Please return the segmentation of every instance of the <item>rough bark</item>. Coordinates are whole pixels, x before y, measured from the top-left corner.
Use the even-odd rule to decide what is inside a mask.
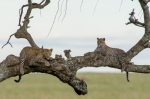
[[[53,58],[49,60],[50,66],[48,67],[41,63],[35,61],[30,63],[31,64],[25,64],[24,68],[25,72],[25,74],[28,74],[32,72],[37,72],[44,73],[56,76],[58,78],[63,82],[69,84],[75,91],[78,95],[82,95],[87,94],[87,87],[86,83],[82,80],[76,77],[76,71],[84,67],[96,67],[107,66],[109,67],[121,69],[121,65],[117,59],[108,55],[104,56],[98,53],[92,52],[87,52],[82,56],[71,57],[71,58],[66,60],[62,57],[58,58]],[[149,0],[139,0],[139,2],[143,10],[144,14],[144,23],[145,33],[141,39],[128,51],[126,53],[126,67],[125,71],[131,72],[142,73],[150,73],[150,65],[137,65],[130,63],[130,60],[144,49],[150,47],[150,42],[149,44],[150,36],[150,17],[148,4]],[[50,0],[42,0],[41,3],[32,3],[31,0],[28,0],[28,4],[22,6],[19,20],[19,24],[20,28],[17,31],[17,32],[11,35],[8,41],[3,47],[7,44],[10,44],[9,40],[13,35],[17,38],[22,38],[27,39],[31,46],[36,47],[38,47],[35,43],[30,34],[27,30],[29,22],[29,20],[34,17],[30,17],[30,15],[32,11],[32,9],[37,8],[41,9],[48,5],[50,2]],[[0,82],[1,82],[11,77],[16,77],[14,76],[20,75],[19,66],[20,62],[19,57],[13,55],[9,55],[5,60],[0,63]],[[24,6],[25,7],[28,7],[27,12],[24,18],[23,25],[20,24]],[[137,27],[136,23],[135,24]]]

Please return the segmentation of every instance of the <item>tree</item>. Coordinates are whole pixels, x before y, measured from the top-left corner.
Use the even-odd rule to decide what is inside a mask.
[[[76,71],[84,67],[90,66],[95,67],[107,66],[115,68],[121,69],[121,65],[120,65],[119,61],[106,55],[104,58],[102,54],[91,52],[87,52],[89,53],[84,54],[84,56],[80,56],[72,57],[66,60],[64,58],[60,57],[52,58],[50,61],[49,59],[50,67],[45,66],[45,65],[40,63],[37,61],[33,61],[29,64],[24,66],[25,74],[29,74],[31,72],[37,72],[44,73],[56,76],[58,78],[63,82],[68,84],[72,87],[73,87],[75,91],[78,95],[82,95],[87,94],[87,87],[86,83],[82,80],[76,77]],[[130,72],[145,73],[149,73],[150,71],[149,72],[150,65],[136,65],[130,62],[132,58],[142,51],[143,50],[150,47],[149,38],[150,40],[150,19],[149,8],[148,6],[149,0],[139,0],[139,2],[143,11],[144,17],[144,23],[141,22],[136,19],[134,15],[134,8],[130,14],[129,21],[126,25],[133,24],[140,27],[141,27],[145,29],[145,33],[142,38],[138,41],[138,43],[134,45],[131,49],[126,52],[125,63],[126,61],[126,66],[125,71]],[[28,31],[27,32],[27,28],[29,28],[28,23],[29,25],[30,19],[34,17],[30,15],[32,11],[33,10],[37,8],[39,9],[43,9],[45,7],[50,4],[50,0],[43,0],[39,3],[34,3],[33,4],[31,0],[28,0],[28,4],[22,6],[19,20],[19,24],[18,24],[20,27],[15,33],[11,35],[7,42],[2,48],[6,45],[9,44],[12,46],[10,42],[9,41],[13,35],[17,38],[23,38],[27,40],[33,48],[34,47],[39,48],[39,47],[34,41],[32,37]],[[1,82],[8,78],[20,75],[19,67],[20,61],[19,57],[13,55],[9,55],[5,60],[0,63],[0,80]],[[27,7],[27,11],[24,18],[22,26],[21,24],[21,20],[23,12],[23,7]],[[94,59],[97,57],[101,57],[96,60]]]

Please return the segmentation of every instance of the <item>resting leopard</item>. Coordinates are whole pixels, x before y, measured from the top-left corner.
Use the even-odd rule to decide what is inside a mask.
[[[126,64],[125,63],[125,57],[126,53],[122,50],[117,48],[112,48],[106,45],[105,40],[105,38],[97,38],[97,47],[94,52],[99,52],[100,53],[104,56],[109,55],[110,57],[114,57],[114,58],[118,59],[122,67],[121,71],[122,73],[125,69]],[[128,76],[128,72],[126,72],[126,77],[128,83],[129,81]]]
[[[19,66],[20,72],[19,79],[17,80],[13,80],[16,82],[20,82],[21,78],[21,75],[22,75],[24,74],[24,68],[23,67],[25,62],[27,61],[29,64],[27,65],[29,65],[31,61],[35,61],[44,63],[47,67],[48,66],[50,65],[48,61],[46,60],[49,60],[52,53],[53,49],[44,49],[42,45],[42,48],[38,48],[32,47],[26,46],[28,47],[24,47],[20,53],[20,62]]]
[[[69,60],[73,59],[71,57],[71,53],[70,55],[71,50],[70,49],[68,50],[64,50],[64,53],[68,60]]]

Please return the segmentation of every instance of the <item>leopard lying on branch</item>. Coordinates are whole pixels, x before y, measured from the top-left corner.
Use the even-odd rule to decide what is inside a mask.
[[[21,78],[21,75],[25,74],[24,73],[24,66],[25,62],[27,62],[29,66],[30,62],[34,62],[32,61],[36,62],[40,62],[45,64],[45,66],[50,66],[49,62],[46,60],[50,60],[50,57],[52,53],[53,49],[44,49],[42,45],[42,48],[28,47],[24,47],[20,53],[20,63],[19,67],[20,71],[19,79],[17,80],[13,80],[16,82],[20,82]]]
[[[94,52],[99,53],[104,56],[109,55],[107,56],[113,57],[117,59],[118,59],[118,60],[120,63],[122,67],[121,72],[123,72],[124,71],[126,67],[125,58],[126,53],[122,50],[117,48],[112,48],[106,45],[105,40],[105,38],[97,38],[97,47]],[[128,76],[128,72],[126,72],[126,77],[128,83],[129,81]]]

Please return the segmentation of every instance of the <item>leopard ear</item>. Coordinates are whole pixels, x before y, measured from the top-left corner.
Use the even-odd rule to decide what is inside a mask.
[[[103,41],[105,41],[105,38],[103,38]]]
[[[98,36],[97,39],[98,40],[99,40]]]
[[[53,50],[51,47],[50,51],[52,52]]]
[[[43,49],[43,45],[41,48]]]

